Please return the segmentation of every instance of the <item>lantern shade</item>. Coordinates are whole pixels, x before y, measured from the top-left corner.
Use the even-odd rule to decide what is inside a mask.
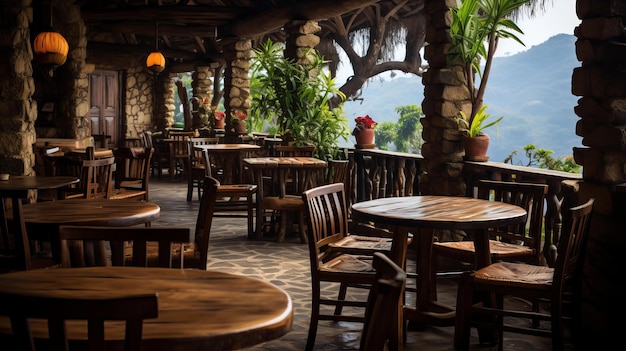
[[[155,52],[151,52],[147,58],[146,63],[147,68],[151,71],[155,73],[159,73],[163,71],[165,67],[165,58],[162,53],[161,53],[157,51]]]
[[[69,49],[69,45],[63,36],[57,32],[51,32],[43,32],[37,35],[33,43],[33,47],[36,63],[43,65],[49,65],[56,67],[65,63]]]

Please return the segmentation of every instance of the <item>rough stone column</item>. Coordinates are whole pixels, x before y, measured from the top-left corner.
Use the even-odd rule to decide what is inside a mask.
[[[214,78],[213,69],[209,66],[197,66],[192,75],[192,91],[193,97],[197,97],[201,99],[208,99],[211,101],[213,97],[213,76]],[[202,118],[196,114],[193,114],[193,121],[192,125],[197,128],[203,124]],[[192,107],[192,111],[198,111],[198,104],[195,99]]]
[[[58,119],[68,124],[59,127],[66,130],[67,137],[71,138],[82,139],[90,136],[88,75],[85,69],[86,48],[87,42],[85,25],[81,17],[79,6],[75,3],[64,1],[55,1],[55,11],[59,16],[59,21],[55,21],[55,25],[60,28],[69,45],[69,50],[66,63],[58,68],[55,73],[64,93],[60,100],[59,113],[67,117]]]
[[[175,109],[174,98],[174,94],[176,94],[176,87],[171,75],[164,73],[157,75],[156,95],[157,97],[155,104],[155,116],[159,122],[163,120],[166,128],[174,124],[174,113]]]
[[[146,69],[142,62],[138,62],[135,67],[131,67],[126,71],[125,78],[125,82],[126,90],[124,91],[125,97],[125,106],[123,106],[125,113],[125,123],[126,127],[125,136],[132,137],[138,136],[140,132],[147,130],[162,129],[165,123],[161,120],[159,121],[164,123],[157,123],[157,120],[153,120],[153,110],[150,106],[152,99],[152,89],[154,81],[154,77],[146,72]]]
[[[426,35],[426,42],[430,43],[425,48],[425,57],[428,61],[430,68],[423,74],[424,92],[424,98],[422,106],[425,116],[422,120],[424,145],[422,147],[422,153],[427,174],[423,176],[420,186],[423,193],[427,194],[465,196],[465,185],[462,177],[463,155],[463,150],[459,131],[460,127],[458,117],[460,110],[469,111],[471,107],[469,100],[469,92],[464,83],[464,78],[461,70],[457,67],[448,68],[447,54],[450,43],[449,28],[452,20],[449,8],[456,7],[456,0],[434,0],[426,2],[425,9],[428,20]]]
[[[246,113],[250,106],[250,79],[248,73],[250,66],[250,61],[252,50],[252,45],[250,40],[238,40],[238,41],[224,45],[224,54],[226,61],[226,66],[224,76],[224,103],[226,111],[226,137],[227,141],[236,141],[237,135],[233,128],[231,121],[231,113],[239,111]]]
[[[284,53],[285,57],[292,58],[297,63],[305,65],[309,63],[307,56],[308,51],[315,48],[320,42],[320,38],[315,33],[319,32],[321,28],[316,21],[292,21],[291,23],[285,26],[285,31],[288,35],[286,40]]]
[[[0,151],[0,173],[9,173],[15,175],[32,175],[35,160],[32,146],[35,141],[35,135],[34,122],[37,116],[37,105],[32,97],[35,89],[31,61],[33,59],[30,41],[30,32],[29,25],[32,21],[33,14],[30,1],[1,1],[0,6],[3,19],[0,23],[0,84]]]
[[[618,277],[624,276],[623,253],[626,249],[626,188],[617,185],[626,183],[626,73],[623,68],[626,57],[626,31],[623,24],[626,20],[626,6],[623,1],[599,0],[577,0],[577,15],[582,21],[575,31],[577,37],[576,54],[582,66],[575,69],[572,78],[572,93],[581,97],[574,111],[581,119],[577,122],[576,134],[582,137],[583,148],[574,148],[574,160],[583,167],[583,180],[578,186],[577,203],[582,203],[591,197],[595,198],[592,226],[586,249],[582,286],[582,310],[580,331],[575,334],[580,338],[581,349],[610,349],[616,342],[620,343],[624,316],[626,312],[626,288]]]

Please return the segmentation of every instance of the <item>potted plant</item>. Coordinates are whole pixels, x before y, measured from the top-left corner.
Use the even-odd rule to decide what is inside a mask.
[[[356,125],[352,133],[355,137],[356,143],[357,148],[371,148],[375,147],[374,139],[375,133],[374,129],[377,123],[368,115],[363,116],[359,116],[355,118]]]
[[[248,118],[247,114],[241,111],[236,110],[231,113],[231,123],[236,133],[242,134],[246,134],[247,132],[245,120]]]
[[[494,56],[500,38],[511,38],[523,45],[525,44],[515,35],[524,33],[509,17],[529,0],[463,0],[460,7],[451,9],[452,23],[450,28],[451,44],[448,58],[451,65],[460,65],[464,76],[465,82],[470,94],[471,110],[467,113],[460,111],[462,122],[460,126],[466,137],[472,139],[482,138],[482,143],[489,142],[483,130],[500,122],[502,117],[492,122],[486,122],[489,116],[485,111],[487,106],[482,104]],[[484,155],[471,155],[466,148],[466,156],[478,160],[486,160],[486,150]],[[470,140],[463,143],[469,144],[477,140]],[[476,74],[480,78],[477,86]]]

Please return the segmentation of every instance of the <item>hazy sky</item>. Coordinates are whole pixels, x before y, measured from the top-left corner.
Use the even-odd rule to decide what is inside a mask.
[[[547,3],[545,13],[539,15],[531,19],[525,16],[520,19],[516,22],[524,33],[520,38],[526,45],[525,47],[512,40],[500,41],[496,56],[505,56],[526,50],[533,46],[544,42],[554,35],[564,33],[573,35],[575,27],[580,24],[580,20],[577,18],[575,9],[576,5],[576,0],[552,0],[552,4]]]

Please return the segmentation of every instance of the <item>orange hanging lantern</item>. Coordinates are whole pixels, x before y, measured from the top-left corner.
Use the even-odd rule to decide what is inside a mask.
[[[69,45],[63,36],[57,32],[51,31],[38,34],[33,43],[33,47],[35,58],[37,64],[50,66],[55,68],[65,63],[69,49]]]
[[[163,71],[165,67],[165,58],[161,52],[156,51],[152,52],[151,52],[147,58],[146,63],[147,68],[154,73],[157,74]]]

